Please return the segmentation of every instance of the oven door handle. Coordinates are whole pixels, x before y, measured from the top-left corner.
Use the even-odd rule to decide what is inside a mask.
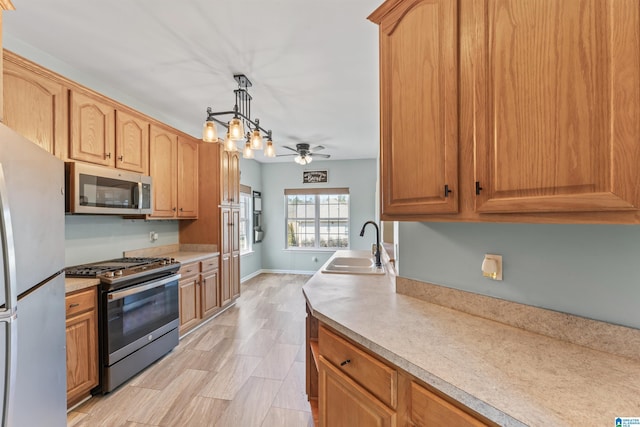
[[[162,286],[174,281],[180,279],[181,275],[179,274],[175,274],[161,280],[143,284],[136,286],[131,287],[123,290],[112,292],[107,294],[107,299],[112,301],[124,298],[128,296],[132,295],[148,290]]]

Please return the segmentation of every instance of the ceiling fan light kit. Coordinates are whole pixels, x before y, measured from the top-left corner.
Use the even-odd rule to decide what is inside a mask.
[[[212,143],[219,141],[216,127],[216,123],[220,124],[228,130],[223,144],[226,151],[238,151],[235,141],[241,141],[246,137],[247,141],[244,146],[243,155],[244,158],[254,158],[254,150],[263,150],[263,133],[267,140],[267,148],[264,152],[265,157],[275,157],[275,151],[273,147],[272,134],[271,130],[267,130],[260,126],[259,119],[251,120],[251,104],[252,96],[248,93],[247,88],[252,86],[250,80],[243,74],[236,74],[234,77],[238,84],[238,89],[234,90],[235,96],[235,103],[233,111],[228,111],[214,112],[209,106],[207,109],[207,115],[206,120],[203,126],[203,141]],[[216,116],[233,115],[228,123],[216,118]],[[245,126],[247,130],[245,135]]]

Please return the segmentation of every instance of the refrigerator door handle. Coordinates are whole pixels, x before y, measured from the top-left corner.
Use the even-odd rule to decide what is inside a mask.
[[[17,315],[14,313],[12,317],[0,319],[0,325],[6,325],[6,341],[5,368],[4,399],[3,406],[4,410],[2,414],[1,427],[13,426],[13,404],[14,400],[17,371],[16,363],[17,359]]]
[[[4,274],[5,309],[0,310],[0,319],[11,319],[16,312],[17,306],[17,293],[15,249],[13,235],[13,231],[8,199],[6,181],[3,166],[0,162],[0,214],[1,242],[3,254]]]

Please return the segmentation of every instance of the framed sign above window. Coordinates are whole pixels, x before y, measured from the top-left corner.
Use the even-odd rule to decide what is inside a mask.
[[[322,171],[303,171],[303,184],[314,183],[328,183],[328,170]]]

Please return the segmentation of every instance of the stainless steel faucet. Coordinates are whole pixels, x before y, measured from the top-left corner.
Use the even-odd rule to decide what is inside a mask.
[[[377,224],[373,221],[368,221],[366,222],[365,222],[361,230],[360,235],[362,238],[364,235],[365,229],[368,224],[372,224],[375,227],[376,231],[376,239],[375,262],[375,266],[378,267],[382,267],[380,249],[380,245],[379,228]]]

